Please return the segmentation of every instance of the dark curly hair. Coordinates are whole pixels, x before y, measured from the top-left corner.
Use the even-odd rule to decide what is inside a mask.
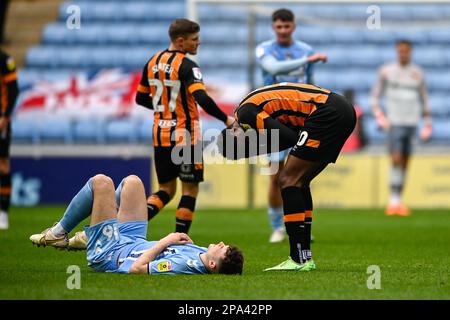
[[[229,246],[229,247],[225,255],[225,257],[221,262],[218,271],[219,274],[236,274],[241,275],[243,270],[243,268],[244,258],[242,253],[237,247],[233,246]]]

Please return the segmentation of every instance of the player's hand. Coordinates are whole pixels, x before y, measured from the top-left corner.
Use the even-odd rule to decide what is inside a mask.
[[[163,241],[168,245],[177,244],[193,244],[193,242],[189,236],[187,234],[183,233],[175,232],[177,233],[172,233],[160,240]]]
[[[421,130],[420,135],[421,140],[426,141],[427,141],[431,138],[432,132],[432,127],[431,123],[428,123],[424,125]]]
[[[390,126],[389,122],[386,118],[382,112],[381,112],[377,114],[375,118],[378,126],[379,128],[384,130],[388,130]]]
[[[234,117],[228,116],[227,115],[226,126],[228,128],[230,128],[236,121]]]
[[[5,117],[0,117],[0,131],[4,130],[7,126],[8,122],[8,119]]]
[[[327,55],[322,53],[316,53],[308,57],[308,61],[311,62],[316,62],[320,61],[325,62],[327,61]]]

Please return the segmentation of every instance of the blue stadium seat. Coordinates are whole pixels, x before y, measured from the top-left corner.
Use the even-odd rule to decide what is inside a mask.
[[[40,142],[38,129],[36,125],[36,119],[33,117],[14,117],[12,121],[12,139],[13,143],[35,144]]]
[[[126,118],[121,119],[114,119],[110,120],[106,123],[105,130],[105,141],[114,143],[119,142],[128,142],[133,143],[137,142],[138,135],[137,134],[138,131],[137,128],[138,125],[136,121]]]
[[[40,120],[38,126],[39,136],[42,142],[59,142],[68,144],[73,142],[72,129],[71,121],[67,117],[59,116],[48,116]]]
[[[434,93],[436,94],[431,94],[429,97],[429,103],[431,111],[433,117],[444,118],[446,117],[450,119],[450,96],[447,92],[447,94],[440,94]]]
[[[243,23],[246,23],[248,16],[247,10],[243,10],[238,6],[234,7],[230,6],[221,6],[215,5],[205,4],[198,7],[198,13],[201,21],[211,22],[224,21],[231,21]]]
[[[435,43],[439,44],[448,43],[448,39],[450,39],[450,28],[446,27],[448,28],[435,28],[428,30],[428,38],[431,43]]]
[[[387,135],[386,134],[383,130],[378,127],[376,122],[374,118],[370,116],[366,116],[368,117],[364,117],[364,124],[363,124],[370,144],[371,143],[384,143],[386,140]]]
[[[152,131],[153,126],[153,122],[151,121],[141,121],[138,127],[138,137],[139,141],[151,144],[153,140],[153,129]]]
[[[58,50],[48,46],[45,47],[41,46],[33,47],[29,49],[26,55],[26,60],[27,66],[36,67],[55,67],[58,63],[57,58],[57,54]]]
[[[168,28],[166,24],[160,24],[152,23],[150,24],[143,24],[134,30],[134,34],[133,36],[138,38],[140,43],[145,44],[156,44],[160,45],[163,44],[167,48],[169,41],[167,34],[167,28]]]
[[[230,26],[227,24],[215,24],[209,26],[206,28],[202,28],[201,33],[201,39],[202,43],[206,44],[223,43],[233,43],[246,44],[248,37],[248,33],[246,25],[239,25],[234,27],[232,32],[230,32]]]
[[[79,119],[74,123],[73,132],[73,137],[75,142],[94,143],[103,143],[105,140],[104,133],[105,129],[104,128],[105,124],[103,119],[96,119],[88,118],[86,119]]]
[[[448,144],[450,140],[450,119],[448,118],[446,119],[434,119],[433,124],[433,132],[431,137],[432,141],[437,142],[443,142]]]
[[[447,70],[443,70],[439,72],[435,72],[426,74],[426,80],[428,84],[428,87],[430,91],[440,91],[447,92],[447,94],[450,87],[450,75]]]
[[[393,22],[400,20],[406,21],[411,20],[411,13],[408,7],[408,6],[403,5],[399,4],[385,4],[387,5],[382,5],[380,6],[382,19],[385,19],[389,21],[395,21]]]
[[[355,29],[349,28],[333,28],[330,30],[325,31],[330,34],[333,43],[340,44],[350,43],[358,45],[363,41],[363,36],[361,33],[355,32]]]
[[[433,5],[429,5],[423,4],[425,5],[410,5],[409,9],[412,19],[417,20],[422,20],[431,21],[439,19],[444,18],[444,14],[439,7],[440,6]]]
[[[439,67],[447,65],[447,58],[444,51],[436,50],[436,48],[429,48],[417,47],[413,52],[413,56],[412,60],[416,63],[422,67]]]

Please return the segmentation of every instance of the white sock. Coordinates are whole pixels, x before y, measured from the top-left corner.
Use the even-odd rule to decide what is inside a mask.
[[[64,230],[64,229],[60,223],[59,221],[56,225],[51,228],[52,233],[57,237],[63,236],[68,233],[66,232],[68,231]]]
[[[401,195],[397,192],[392,192],[391,195],[390,200],[390,204],[394,206],[396,206],[400,204],[401,202]]]

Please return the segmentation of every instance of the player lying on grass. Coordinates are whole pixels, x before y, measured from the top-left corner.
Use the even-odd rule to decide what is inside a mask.
[[[160,274],[207,274],[211,273],[232,274],[242,274],[244,260],[241,251],[233,246],[226,245],[222,242],[210,245],[206,248],[195,245],[187,234],[181,233],[172,233],[158,241],[150,241],[146,240],[147,230],[147,205],[144,187],[142,181],[136,176],[132,175],[125,177],[115,191],[112,179],[104,175],[100,174],[89,179],[85,186],[77,193],[68,206],[60,222],[38,234],[34,234],[30,238],[33,244],[61,248],[77,248],[83,248],[83,233],[79,233],[69,241],[68,235],[77,225],[90,216],[90,225],[85,227],[85,234],[87,238],[87,255],[88,265],[97,271],[104,272]]]
[[[220,151],[226,158],[236,159],[288,149],[292,147],[286,162],[279,175],[279,182],[283,202],[284,222],[290,245],[290,258],[275,267],[266,269],[266,271],[277,270],[310,271],[316,268],[311,251],[311,230],[313,203],[309,184],[330,162],[335,162],[345,142],[355,127],[356,117],[354,108],[345,98],[326,89],[307,84],[285,83],[260,88],[250,93],[244,98],[235,112],[236,121],[232,129],[224,129],[217,142]],[[252,141],[250,133],[259,140]],[[260,136],[252,129],[259,130]]]

